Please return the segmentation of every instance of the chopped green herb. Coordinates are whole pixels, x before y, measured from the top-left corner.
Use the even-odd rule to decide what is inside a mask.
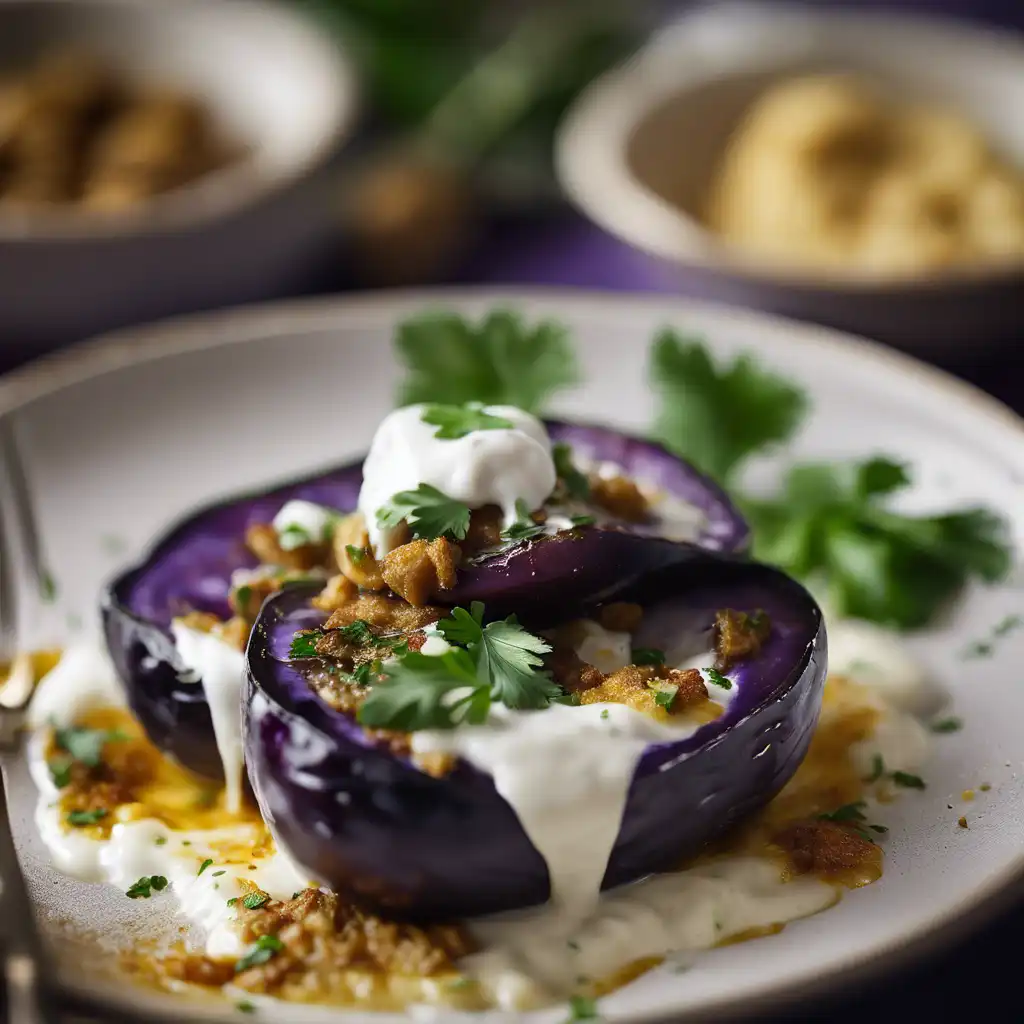
[[[664,444],[724,484],[747,457],[783,443],[794,435],[810,404],[803,390],[780,376],[763,369],[751,355],[743,352],[729,366],[716,366],[706,346],[699,339],[685,338],[666,328],[655,339],[651,348],[649,376],[660,403],[653,432]]]
[[[533,412],[539,411],[553,394],[579,381],[576,359],[565,327],[549,319],[529,328],[520,316],[508,310],[494,311],[475,324],[452,312],[432,312],[407,320],[398,327],[395,343],[398,357],[408,371],[399,391],[398,404],[437,403],[460,405],[471,401],[492,405],[509,405]]]
[[[569,1021],[574,1021],[594,1019],[599,1016],[596,1003],[594,999],[589,997],[578,995],[570,997],[569,1005],[570,1013]]]
[[[71,771],[74,760],[69,756],[62,756],[49,759],[47,763],[53,783],[59,790],[71,784]]]
[[[486,719],[492,701],[517,709],[540,709],[564,695],[542,667],[542,656],[551,650],[549,643],[525,631],[514,617],[482,626],[484,606],[475,601],[469,610],[455,607],[449,617],[437,623],[437,629],[453,647],[438,657],[408,651],[380,667],[383,681],[374,686],[357,715],[363,725],[407,731],[429,728],[451,728],[463,721],[477,724]]]
[[[865,801],[860,801],[843,805],[831,812],[823,813],[818,815],[819,819],[842,823],[847,822],[862,822],[867,819],[862,810],[867,806]]]
[[[366,559],[368,552],[366,548],[350,544],[345,544],[345,550],[353,564],[358,566]]]
[[[274,935],[266,934],[260,936],[247,952],[235,965],[235,972],[240,973],[252,967],[266,963],[277,953],[284,949],[284,943]]]
[[[226,872],[225,868],[217,871],[213,872],[211,877],[218,877],[224,875]]]
[[[600,717],[603,719],[608,719],[610,714],[609,710],[607,708],[602,710]]]
[[[866,827],[879,834],[885,834],[889,831],[887,827],[875,824],[870,824]]]
[[[432,539],[444,536],[459,540],[464,539],[469,529],[470,509],[463,503],[453,500],[431,485],[422,483],[414,490],[395,493],[387,504],[377,511],[378,522],[385,527],[394,527],[403,521],[407,522],[415,538]]]
[[[637,647],[632,650],[632,658],[633,664],[638,666],[647,665],[661,665],[665,664],[665,653],[661,649]]]
[[[235,1004],[238,1011],[244,1013],[255,1013],[256,1007],[250,1000],[242,1000]]]
[[[745,501],[742,506],[755,530],[754,553],[760,560],[779,565],[801,580],[823,579],[829,603],[838,617],[862,618],[906,630],[922,626],[972,577],[993,583],[1003,578],[1011,565],[1005,520],[981,507],[932,516],[905,516],[886,509],[881,500],[909,485],[910,478],[904,465],[879,457],[852,463],[797,465],[790,470],[779,499]]]
[[[140,877],[126,892],[127,896],[132,899],[143,898],[150,898],[152,891],[161,891],[167,887],[168,881],[166,877],[158,875]]]
[[[891,776],[892,781],[898,786],[906,788],[921,789],[925,789],[926,785],[923,779],[916,775],[902,771],[894,771]]]
[[[462,405],[428,405],[423,411],[421,418],[424,423],[438,427],[433,436],[437,439],[458,439],[476,431],[503,429],[513,429],[514,425],[509,419],[487,413],[480,402],[470,402]]]
[[[708,681],[714,685],[727,690],[732,689],[733,684],[731,680],[716,669],[712,668],[706,668],[702,670]]]
[[[574,527],[581,527],[593,525],[596,523],[596,518],[591,515],[582,514],[578,515],[573,515],[569,517],[571,522]]]
[[[243,906],[247,909],[257,909],[261,907],[269,900],[269,896],[265,893],[258,891],[253,891],[246,894],[241,900]]]
[[[534,522],[531,516],[531,512],[527,504],[519,498],[516,503],[517,520],[513,524],[502,532],[502,539],[517,542],[534,538],[544,533],[545,525]]]
[[[575,465],[571,445],[559,441],[552,446],[552,455],[558,479],[562,481],[569,496],[577,501],[584,501],[589,498],[591,491],[589,480]]]
[[[212,858],[206,858],[201,864],[198,870],[197,875],[202,875],[207,868],[211,866],[214,862]]]
[[[961,719],[956,717],[950,717],[933,722],[930,727],[932,732],[941,734],[957,732],[963,727],[963,723]]]
[[[654,692],[656,705],[670,711],[678,692],[678,685],[662,684],[650,687]]]
[[[167,841],[168,841],[166,836],[159,836],[154,840],[154,845],[159,846],[166,845]]]
[[[1024,618],[1018,615],[1008,615],[993,627],[993,635],[997,637],[1002,637],[1020,628],[1024,623]]]
[[[293,659],[299,659],[316,657],[316,643],[325,635],[321,629],[314,629],[297,633],[291,643],[289,655]]]
[[[76,827],[81,827],[95,824],[107,816],[108,812],[107,809],[101,808],[89,810],[76,810],[68,813],[66,819],[69,824]]]
[[[239,901],[239,897],[231,897],[226,902],[227,907],[234,907]]]
[[[39,579],[40,598],[46,603],[54,603],[57,598],[58,590],[56,582],[53,576],[47,571],[43,571]]]
[[[868,783],[872,783],[881,779],[885,774],[885,768],[884,761],[881,755],[876,753],[872,759],[872,770],[870,774],[865,780]]]
[[[988,641],[972,641],[964,650],[962,657],[965,659],[973,659],[987,657],[991,656],[994,652],[994,644]]]
[[[574,940],[569,939],[566,944],[568,948],[577,953],[580,949],[579,943]]]
[[[120,730],[101,730],[77,727],[54,728],[54,741],[57,746],[69,754],[72,759],[88,767],[96,767],[101,763],[103,748],[107,743],[125,741],[132,738]]]

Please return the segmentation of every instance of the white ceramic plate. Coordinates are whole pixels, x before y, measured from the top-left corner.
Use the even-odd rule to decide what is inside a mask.
[[[45,545],[59,585],[59,604],[27,622],[29,640],[58,639],[95,627],[96,596],[103,580],[174,519],[199,502],[354,456],[364,449],[380,416],[390,407],[398,371],[389,348],[395,322],[427,306],[447,306],[476,315],[500,303],[565,321],[574,331],[586,376],[585,387],[556,405],[557,413],[644,429],[652,412],[645,377],[646,347],[655,329],[667,323],[703,335],[719,356],[754,349],[765,363],[802,382],[814,399],[814,411],[794,453],[829,458],[888,451],[911,461],[919,484],[907,500],[919,509],[980,500],[1011,518],[1018,547],[1024,530],[1024,430],[1014,414],[960,382],[879,347],[812,327],[699,305],[593,294],[490,292],[387,295],[231,312],[123,333],[0,380],[0,415],[12,409],[24,444]],[[1024,611],[1018,580],[995,589],[971,591],[946,625],[910,643],[952,695],[953,709],[967,721],[963,732],[936,738],[935,755],[924,772],[929,787],[887,808],[886,874],[879,883],[852,893],[830,911],[790,925],[779,935],[703,954],[686,974],[658,969],[600,1002],[609,1020],[695,1019],[737,1015],[871,969],[890,967],[963,932],[998,903],[1024,865],[1024,682],[1020,677],[1024,632],[1005,637],[990,660],[963,660],[962,650],[1004,616]],[[29,822],[36,794],[15,766],[14,825],[29,882],[69,985],[101,990],[110,1000],[181,1018],[181,1005],[88,977],[89,957],[68,954],[69,935],[86,935],[94,953],[114,936],[137,933],[142,909],[115,890],[65,879],[51,869]],[[993,788],[965,805],[960,792],[985,782]],[[777,467],[769,461],[752,467],[752,476],[767,480]],[[562,1021],[565,1008],[535,1015],[537,1021]],[[970,829],[956,824],[967,813]]]

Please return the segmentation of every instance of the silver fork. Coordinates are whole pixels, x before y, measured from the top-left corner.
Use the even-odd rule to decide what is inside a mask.
[[[3,757],[2,780],[0,787],[0,935],[7,1002],[7,1020],[12,1024],[57,1024],[51,981],[53,976],[48,955],[41,938],[12,837],[8,807],[8,759],[20,752],[28,705],[33,689],[32,667],[29,659],[18,651],[18,593],[14,545],[2,502],[0,500],[0,661],[13,665],[10,676],[0,691],[0,753]],[[9,486],[12,473],[7,458],[7,438],[13,438],[8,421],[0,424],[4,434],[5,477]]]

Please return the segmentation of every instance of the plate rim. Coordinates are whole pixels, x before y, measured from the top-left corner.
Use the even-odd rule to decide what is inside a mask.
[[[297,331],[328,328],[340,318],[363,320],[370,326],[382,326],[417,308],[546,303],[593,314],[596,303],[604,308],[660,310],[672,318],[696,314],[753,327],[761,325],[788,332],[792,341],[810,348],[844,352],[917,381],[1019,437],[1024,452],[1024,418],[976,386],[904,352],[849,333],[780,316],[677,296],[559,287],[482,286],[399,289],[261,303],[175,317],[151,323],[121,328],[35,359],[0,376],[0,417],[11,415],[39,399],[111,373],[163,359]],[[853,985],[896,973],[974,936],[986,925],[1008,914],[1024,897],[1024,849],[1017,859],[954,905],[823,974],[770,984],[741,996],[724,996],[691,1008],[663,1009],[614,1017],[636,1022],[732,1020],[778,1010],[800,1001],[817,998],[830,1002]],[[117,1008],[121,1000],[97,987],[62,984],[77,999]],[[154,1007],[146,1007],[152,1020],[165,1016]],[[182,1020],[179,1009],[165,1019]]]

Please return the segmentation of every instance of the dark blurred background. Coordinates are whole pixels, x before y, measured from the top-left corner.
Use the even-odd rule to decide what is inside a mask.
[[[442,283],[566,285],[616,290],[724,294],[701,277],[666,272],[665,263],[607,231],[566,199],[553,168],[553,139],[566,110],[595,77],[630,57],[654,33],[695,6],[666,0],[568,3],[465,0],[291,0],[317,30],[351,55],[359,82],[361,109],[357,127],[328,165],[318,218],[329,229],[288,273],[274,274],[272,286],[247,284],[221,296],[212,286],[179,303],[181,311],[252,299],[328,294],[360,288]],[[997,1022],[1024,1020],[1014,959],[1024,916],[1008,905],[1004,920],[908,973],[873,983],[868,991],[844,992],[774,1019],[846,1021],[914,1019],[948,1020],[979,1011]],[[1020,342],[1013,316],[1024,326],[1024,280],[1019,264],[1001,276],[999,301],[1012,313],[989,325],[986,296],[956,286],[960,332],[932,345],[927,328],[903,331],[901,305],[880,305],[875,332],[950,370],[1024,412]],[[116,327],[137,318],[132,305],[102,311],[85,331],[74,316],[34,323],[27,299],[17,321],[5,321],[4,309],[25,299],[26,289],[37,288],[41,306],[61,306],[63,288],[73,288],[80,269],[71,261],[55,277],[34,269],[32,281],[6,296],[0,272],[0,372],[102,327]],[[846,9],[941,15],[992,28],[1006,41],[1024,29],[1024,2],[1014,0],[861,0]],[[0,191],[0,268],[25,269],[34,259],[55,260],[36,236],[32,211],[5,209]],[[147,285],[169,300],[159,310],[177,312],[173,281],[154,257]],[[11,156],[10,119],[0,90],[0,184]],[[158,227],[126,259],[136,262],[162,242]],[[119,203],[127,196],[123,167],[102,202]],[[0,66],[16,40],[3,26],[4,0],[0,4]],[[811,12],[841,7],[830,0],[806,5]],[[87,250],[80,256],[83,276],[93,258]],[[204,272],[210,285],[220,272],[214,264]],[[113,268],[113,293],[121,286],[120,270]],[[772,0],[760,0],[761,14],[771,14]],[[173,8],[177,0],[150,0],[153,5]],[[1016,105],[1016,121],[1024,121],[1024,104]]]

